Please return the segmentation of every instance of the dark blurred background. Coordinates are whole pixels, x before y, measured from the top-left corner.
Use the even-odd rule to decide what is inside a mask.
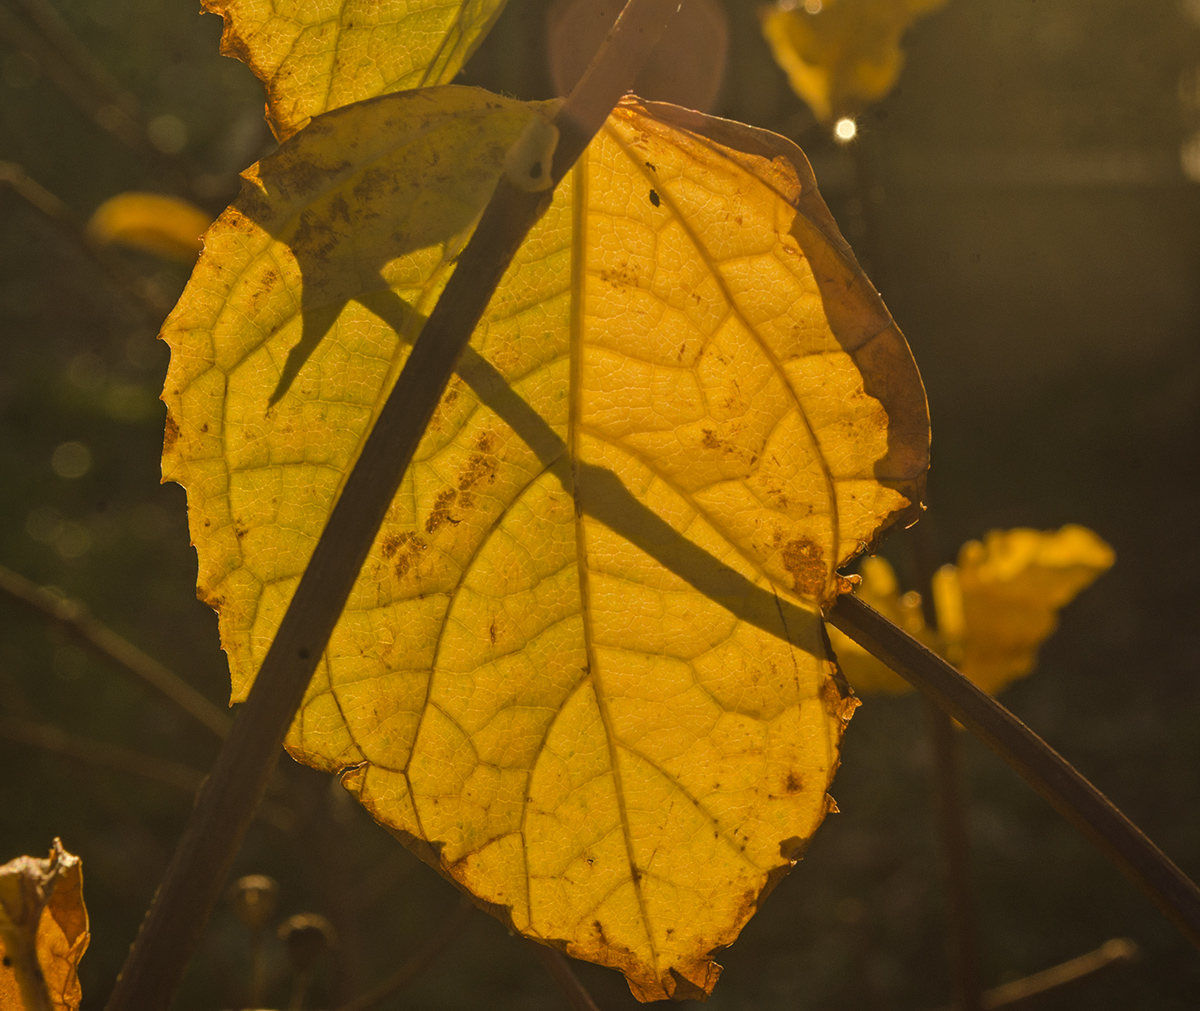
[[[1194,520],[1200,476],[1200,0],[953,0],[910,30],[899,87],[860,117],[854,143],[836,145],[789,89],[760,36],[754,3],[725,0],[687,42],[702,58],[660,57],[658,68],[688,68],[688,79],[655,82],[715,112],[793,137],[808,151],[829,204],[911,342],[929,391],[934,437],[926,523],[941,562],[990,528],[1085,523],[1116,547],[1117,565],[1065,612],[1036,672],[1004,693],[1003,701],[1082,770],[1193,876],[1200,875],[1200,545]],[[213,614],[196,600],[182,489],[159,483],[166,348],[153,338],[187,271],[145,255],[90,251],[77,229],[104,199],[128,189],[178,193],[216,214],[236,189],[235,173],[271,148],[261,89],[245,66],[217,55],[220,20],[177,0],[0,0],[0,454],[0,564],[71,598],[221,705],[229,687]],[[156,767],[158,779],[119,768],[130,752],[204,771],[218,743],[197,721],[50,621],[0,594],[0,859],[45,852],[54,835],[82,857],[94,940],[81,968],[86,1008],[101,1007],[190,806],[186,769]],[[721,1009],[939,1009],[951,1001],[942,872],[930,799],[931,759],[921,702],[869,698],[851,723],[834,792],[842,811],[820,829],[809,852],[728,952],[711,1006]],[[964,739],[978,925],[988,986],[1025,975],[1127,935],[1142,956],[1022,1005],[1029,1008],[1166,1009],[1200,1007],[1200,957],[1118,873],[989,752]],[[276,921],[299,911],[328,916],[340,942],[319,964],[307,1007],[335,1007],[396,969],[453,915],[455,892],[407,854],[323,777],[285,761],[267,814],[254,825],[236,868],[280,881]],[[564,999],[527,947],[480,914],[431,966],[386,1007],[562,1008]],[[545,0],[514,0],[461,79],[525,99],[554,95]],[[213,918],[178,1008],[242,1007],[249,983],[248,935],[227,906]],[[584,965],[578,971],[603,1009],[634,1005],[619,975]],[[288,1001],[288,965],[273,932],[266,946],[268,1007]],[[908,587],[916,578],[905,539],[884,546]],[[55,40],[54,11],[85,52]]]

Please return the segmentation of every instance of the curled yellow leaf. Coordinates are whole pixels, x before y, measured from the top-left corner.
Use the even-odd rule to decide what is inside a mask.
[[[1115,557],[1111,548],[1093,532],[1079,525],[1069,525],[1053,533],[1024,529],[991,532],[981,541],[968,542],[960,550],[957,567],[957,582],[961,599],[962,629],[956,636],[952,623],[946,630],[947,648],[961,653],[961,671],[983,689],[993,693],[1033,670],[1039,646],[1057,627],[1057,612],[1112,565]],[[940,595],[955,601],[949,580]]]
[[[916,18],[943,5],[945,0],[789,0],[761,10],[762,29],[778,64],[786,71],[793,90],[809,105],[817,119],[826,124],[844,116],[854,116],[866,106],[890,92],[902,69],[904,57],[899,44],[904,32]]]
[[[110,198],[98,207],[88,222],[87,231],[90,237],[103,244],[117,244],[135,248],[189,265],[195,262],[202,247],[201,236],[213,221],[210,215],[181,198],[151,193],[128,192]]]
[[[705,995],[721,971],[711,953],[732,941],[823,819],[843,726],[855,706],[826,651],[819,610],[837,591],[836,567],[917,508],[929,452],[924,393],[905,342],[839,235],[798,147],[768,133],[629,98],[619,106],[516,255],[443,396],[390,509],[287,740],[296,758],[334,772],[395,835],[523,934],[624,972],[639,999]],[[217,608],[237,699],[245,696],[348,471],[513,147],[542,109],[452,86],[387,96],[323,115],[246,175],[246,190],[207,235],[205,254],[163,334],[171,346],[164,474],[186,485],[202,595]]]
[[[891,566],[882,558],[868,558],[862,562],[862,581],[855,591],[867,603],[944,657],[979,687],[994,694],[1033,669],[1039,647],[1056,629],[1058,612],[1113,564],[1114,551],[1090,529],[1070,524],[1053,533],[1021,528],[989,532],[983,541],[970,541],[961,547],[957,565],[945,565],[932,576],[932,591],[938,624],[936,633],[924,628],[919,595],[911,592],[902,596]],[[837,658],[854,690],[865,693],[900,694],[913,690],[910,685],[838,630],[828,629]]]
[[[7,1011],[45,1011],[47,1006],[58,1011],[76,1011],[82,999],[76,968],[89,943],[88,920],[82,896],[81,859],[65,851],[57,838],[48,858],[19,857],[0,867],[0,953],[4,955],[0,973],[0,1007]]]

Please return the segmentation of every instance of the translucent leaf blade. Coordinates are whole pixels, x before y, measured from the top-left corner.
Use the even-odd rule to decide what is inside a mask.
[[[402,90],[449,83],[501,13],[506,0],[314,0],[203,0],[204,8],[225,18],[221,52],[245,62],[268,89],[267,119],[280,141],[299,130],[314,116],[351,103]]]
[[[631,100],[616,113],[516,256],[446,391],[381,530],[288,739],[297,758],[336,771],[381,822],[524,934],[623,971],[641,999],[706,994],[720,973],[710,952],[731,942],[823,818],[842,729],[851,711],[825,647],[818,606],[836,591],[834,565],[916,507],[929,443],[924,397],[905,344],[833,229],[798,149],[779,138]],[[187,484],[204,596],[218,607],[238,698],[247,690],[359,444],[500,170],[503,154],[534,110],[468,89],[446,88],[386,97],[324,116],[249,175],[248,191],[207,236],[205,257],[163,335],[172,345],[166,475]]]

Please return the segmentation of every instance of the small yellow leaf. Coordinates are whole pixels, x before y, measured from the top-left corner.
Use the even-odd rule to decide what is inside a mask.
[[[342,616],[287,741],[296,758],[334,772],[395,835],[525,935],[623,971],[640,999],[707,994],[720,972],[711,952],[731,942],[822,820],[843,727],[853,709],[824,647],[819,608],[837,592],[835,568],[917,508],[927,462],[928,424],[923,390],[906,344],[836,230],[799,148],[769,133],[630,98],[616,110],[512,262],[431,421]],[[163,335],[171,346],[164,475],[186,485],[202,595],[217,608],[237,699],[245,696],[357,452],[517,140],[542,110],[473,89],[446,87],[385,96],[321,116],[247,174],[244,193],[206,236],[206,250]]]
[[[787,72],[791,85],[823,124],[845,116],[854,116],[867,105],[883,97],[892,88],[904,63],[899,40],[916,18],[941,6],[946,0],[811,0],[804,2],[789,1],[761,9],[762,29],[778,64]]]
[[[862,581],[856,592],[864,601],[946,659],[980,688],[994,694],[1033,669],[1039,647],[1057,628],[1057,612],[1113,564],[1113,550],[1089,529],[1071,524],[1054,533],[1023,529],[989,532],[983,542],[970,541],[961,548],[957,565],[945,565],[932,576],[932,591],[938,622],[936,634],[925,628],[918,594],[901,595],[892,568],[882,558],[868,558],[861,563]],[[902,694],[913,688],[847,636],[830,627],[830,642],[851,686],[861,693]]]
[[[1090,530],[1073,524],[1051,533],[1020,529],[989,532],[983,542],[970,541],[960,550],[956,577],[961,594],[962,634],[952,639],[953,623],[947,623],[947,649],[961,650],[961,671],[982,689],[994,693],[1032,670],[1040,644],[1057,628],[1057,612],[1112,565],[1115,556],[1111,548]],[[957,606],[949,585],[934,597],[941,607],[943,598]]]
[[[88,920],[82,896],[82,872],[79,858],[66,852],[57,838],[47,860],[20,857],[0,867],[0,951],[4,956],[0,972],[0,1007],[6,1011],[35,1011],[43,1007],[46,994],[56,1011],[76,1011],[82,999],[76,968],[89,943]],[[45,994],[30,991],[44,987]]]
[[[87,225],[87,232],[93,239],[103,244],[117,244],[139,249],[189,265],[194,263],[202,248],[201,236],[213,221],[210,215],[184,200],[160,194],[129,192],[112,197],[97,208]]]
[[[500,15],[507,0],[202,0],[203,8],[224,18],[221,52],[245,62],[267,88],[267,119],[278,140],[284,140],[303,127],[313,116],[351,103],[402,90],[449,83]]]

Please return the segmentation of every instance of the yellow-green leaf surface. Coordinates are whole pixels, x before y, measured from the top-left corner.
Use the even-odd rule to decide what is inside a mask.
[[[1024,528],[989,532],[983,541],[970,541],[961,547],[957,565],[945,565],[934,574],[932,588],[938,627],[936,634],[926,629],[921,614],[920,597],[915,593],[900,594],[894,571],[882,557],[864,560],[858,596],[955,665],[976,685],[993,694],[1034,670],[1040,645],[1057,629],[1057,613],[1113,564],[1114,552],[1101,538],[1083,526],[1069,525],[1047,533]],[[838,661],[856,692],[898,694],[913,690],[910,685],[838,630],[828,630]]]
[[[914,514],[927,463],[928,429],[923,390],[905,343],[834,228],[799,148],[768,133],[630,99],[615,112],[511,264],[440,403],[349,600],[287,742],[298,759],[335,771],[381,822],[524,934],[623,971],[641,999],[705,994],[717,979],[711,952],[734,939],[764,893],[796,859],[825,813],[843,725],[853,708],[825,648],[818,607],[838,592],[834,570],[888,523]],[[323,116],[249,173],[243,194],[206,235],[206,250],[163,335],[172,346],[164,475],[186,485],[202,596],[218,608],[237,699],[244,698],[346,475],[513,144],[537,109],[453,86],[386,96]]]
[[[899,76],[905,58],[899,44],[906,29],[919,17],[945,4],[945,0],[789,0],[762,10],[762,29],[778,64],[784,69],[794,90],[808,104],[819,121],[828,122],[843,116],[853,116],[888,93]]]
[[[201,0],[205,10],[222,15],[225,22],[220,51],[246,63],[267,88],[267,119],[280,141],[302,128],[312,117],[347,104],[406,89],[443,84],[451,81],[502,11],[506,0]]]

